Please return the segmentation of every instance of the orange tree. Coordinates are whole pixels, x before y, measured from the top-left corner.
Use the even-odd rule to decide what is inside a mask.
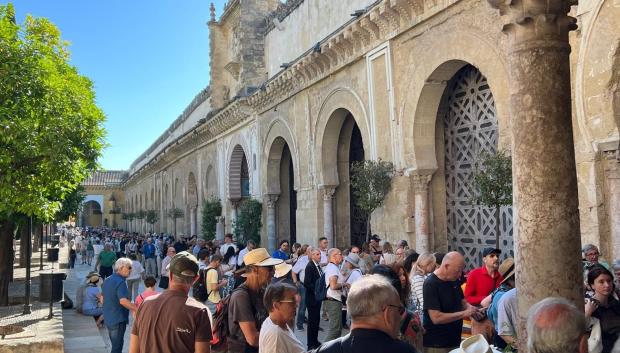
[[[104,113],[96,104],[92,81],[78,73],[77,69],[69,64],[69,55],[66,42],[61,39],[59,29],[46,19],[28,16],[22,24],[16,23],[13,5],[0,5],[0,305],[8,305],[8,281],[13,262],[12,245],[17,219],[31,216],[44,221],[52,221],[62,208],[62,203],[96,167],[97,160],[104,146]]]

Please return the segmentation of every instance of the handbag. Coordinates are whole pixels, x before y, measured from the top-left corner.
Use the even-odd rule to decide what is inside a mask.
[[[601,353],[603,348],[602,339],[602,333],[600,321],[598,318],[592,317],[590,319],[590,324],[591,328],[590,335],[588,339],[588,353]]]

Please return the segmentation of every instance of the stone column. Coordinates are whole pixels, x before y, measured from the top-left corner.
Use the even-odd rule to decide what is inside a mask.
[[[220,217],[216,217],[217,222],[216,225],[216,233],[215,238],[221,242],[223,242],[224,238],[225,228],[225,217],[223,216],[218,216]]]
[[[190,207],[190,232],[189,236],[192,236],[197,235],[197,211],[196,207],[192,207],[191,209]]]
[[[324,221],[323,236],[327,238],[330,249],[335,246],[334,239],[334,228],[333,205],[333,201],[336,188],[335,186],[323,186],[323,215]]]
[[[608,213],[610,218],[610,231],[613,255],[612,259],[616,259],[620,258],[620,159],[616,159],[616,154],[620,155],[620,149],[617,151],[610,151],[605,153],[605,174],[607,181],[609,200],[609,209]]]
[[[276,209],[277,201],[280,195],[274,194],[266,194],[267,212],[267,226],[268,246],[269,254],[273,253],[276,249]]]
[[[239,201],[232,201],[231,199],[231,207],[232,205],[231,214],[231,233],[235,234],[234,233],[234,229],[237,218],[237,210],[239,203]]]
[[[561,0],[536,1],[532,0],[488,0],[493,7],[498,9],[501,16],[502,31],[507,35],[508,82],[510,90],[510,108],[512,131],[513,184],[516,215],[516,276],[520,319],[518,336],[523,344],[526,338],[525,323],[528,309],[537,302],[549,296],[560,296],[572,301],[579,307],[583,308],[582,278],[580,248],[580,235],[575,158],[571,114],[570,65],[569,61],[570,47],[568,39],[569,31],[576,29],[576,20],[568,15],[571,1]]]
[[[431,252],[429,221],[429,183],[432,177],[432,174],[419,174],[415,173],[410,175],[414,191],[415,205],[415,227],[416,241],[415,248],[417,253],[421,254],[427,252]]]

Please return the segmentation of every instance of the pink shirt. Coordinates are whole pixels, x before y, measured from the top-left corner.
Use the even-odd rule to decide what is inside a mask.
[[[136,297],[135,302],[136,306],[140,306],[144,301],[147,298],[154,295],[160,294],[160,293],[153,289],[154,290],[147,289]]]

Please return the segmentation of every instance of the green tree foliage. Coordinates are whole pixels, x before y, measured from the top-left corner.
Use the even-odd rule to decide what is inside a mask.
[[[173,222],[174,234],[176,238],[176,229],[177,231],[176,222],[177,218],[180,218],[184,216],[184,213],[182,209],[178,208],[174,207],[176,208],[169,209],[167,214],[169,218],[173,219]]]
[[[367,239],[369,238],[371,231],[370,227],[371,215],[373,211],[382,206],[388,193],[391,188],[394,169],[392,162],[384,161],[379,159],[378,161],[368,160],[353,163],[351,169],[351,184],[356,203],[360,210],[363,212],[367,222]]]
[[[501,207],[512,205],[512,179],[511,158],[503,151],[498,151],[492,154],[486,153],[481,155],[475,166],[473,177],[474,186],[477,192],[472,198],[472,203],[478,204],[495,209],[495,225],[496,247],[500,249],[500,215]]]
[[[83,202],[86,196],[82,185],[78,185],[78,187],[68,194],[66,196],[62,202],[62,207],[56,214],[54,219],[56,222],[60,222],[68,220],[72,216],[76,216],[79,211],[81,210]]]
[[[151,233],[153,230],[153,226],[159,219],[159,215],[157,211],[155,210],[148,210],[146,213],[146,222],[150,224],[151,226]]]
[[[104,114],[96,104],[92,81],[78,73],[77,69],[69,64],[69,53],[66,42],[61,39],[59,30],[47,19],[28,16],[23,24],[16,23],[13,5],[0,5],[0,305],[8,304],[8,280],[12,267],[13,257],[11,253],[16,214],[31,216],[47,221],[52,220],[62,207],[63,200],[95,169],[104,144]]]
[[[245,243],[250,239],[256,242],[256,244],[260,244],[260,232],[262,225],[262,204],[260,201],[253,199],[246,199],[241,204],[238,211],[237,218],[233,225],[235,236],[238,242]]]
[[[144,219],[146,217],[147,213],[147,212],[143,210],[139,210],[135,215],[135,219],[136,218],[140,220]]]
[[[220,198],[213,197],[208,200],[204,201],[202,213],[202,228],[203,238],[206,240],[214,240],[216,233],[216,228],[217,222],[216,217],[221,216],[222,212],[222,207]]]

